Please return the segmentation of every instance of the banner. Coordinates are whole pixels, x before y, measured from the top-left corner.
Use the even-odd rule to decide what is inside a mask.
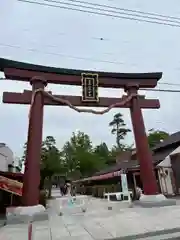
[[[22,196],[22,189],[23,185],[22,183],[15,180],[10,179],[2,176],[0,176],[0,189],[4,190],[5,191],[9,192],[16,195]]]
[[[127,175],[125,174],[121,174],[121,182],[122,188],[122,192],[128,192],[128,186],[127,179]]]

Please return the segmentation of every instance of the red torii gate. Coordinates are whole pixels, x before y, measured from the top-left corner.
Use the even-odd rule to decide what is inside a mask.
[[[23,204],[26,206],[31,206],[39,203],[40,164],[43,121],[43,109],[44,105],[49,105],[68,106],[79,112],[89,112],[97,114],[102,114],[115,107],[130,108],[131,117],[140,167],[140,172],[145,195],[154,195],[159,193],[153,168],[152,157],[148,144],[143,118],[141,108],[152,109],[156,109],[160,107],[159,100],[153,99],[147,99],[143,96],[138,95],[138,89],[143,88],[154,88],[157,84],[158,80],[162,77],[162,73],[116,73],[102,72],[86,71],[48,67],[19,62],[0,58],[0,71],[4,73],[6,79],[30,82],[32,86],[32,91],[24,90],[24,93],[3,92],[3,103],[20,104],[31,104],[29,120],[27,150],[24,178],[23,193]],[[83,92],[82,96],[72,96],[52,95],[44,90],[47,83],[73,85],[82,85]],[[111,88],[123,88],[127,94],[119,98],[114,98],[98,97],[98,87]],[[82,110],[75,106],[102,107],[109,108],[100,112],[88,109]]]

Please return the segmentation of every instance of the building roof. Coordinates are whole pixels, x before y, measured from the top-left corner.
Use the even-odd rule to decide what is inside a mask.
[[[68,75],[81,76],[81,73],[84,72],[98,73],[99,77],[119,78],[128,79],[143,79],[141,80],[150,79],[154,79],[158,80],[162,78],[162,72],[146,73],[126,73],[106,72],[97,72],[89,70],[85,70],[67,69],[63,68],[49,67],[41,65],[38,65],[27,63],[11,60],[3,58],[0,58],[0,71],[4,72],[4,69],[7,68],[13,68],[27,70],[42,72],[47,73],[53,73],[57,74]]]
[[[171,146],[172,145],[176,145],[174,144],[180,143],[180,131],[178,132],[176,132],[170,135],[163,141],[159,143],[154,147],[150,150],[152,150],[152,152],[156,152],[162,149],[162,148],[166,148]],[[132,152],[132,156],[136,156],[136,149],[133,149]]]
[[[23,176],[24,174],[20,172],[8,172],[0,171],[0,175],[11,179],[16,180],[23,181]]]
[[[139,169],[140,166],[138,160],[124,160],[112,166],[93,175],[94,176],[96,176],[109,173],[111,172],[115,172],[121,170],[121,169],[126,170],[134,170]],[[152,157],[153,157],[153,162],[155,166],[162,161],[173,151],[172,148],[168,148],[170,149],[166,149],[160,152],[154,153]]]
[[[160,143],[152,149],[152,152],[153,162],[155,166],[165,159],[168,155],[180,145],[180,132],[176,132],[168,137],[167,139]],[[138,160],[123,160],[125,161],[121,161],[116,164],[94,174],[93,176],[105,175],[106,174],[122,170],[134,170],[139,169],[140,166]]]
[[[109,173],[111,172],[115,172],[120,170],[122,169],[126,170],[124,169],[134,169],[139,167],[139,165],[138,161],[135,160],[131,161],[126,160],[122,161],[113,165],[113,166],[108,167],[105,169],[94,174],[93,176],[96,176]]]
[[[156,151],[162,148],[165,148],[170,146],[171,145],[178,143],[180,143],[180,131],[172,134],[168,137],[162,142],[158,144],[154,147],[151,149],[154,151]]]

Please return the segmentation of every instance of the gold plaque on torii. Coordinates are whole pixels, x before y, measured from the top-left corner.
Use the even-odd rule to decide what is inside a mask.
[[[99,83],[98,78],[98,74],[84,73],[81,74],[82,86],[82,101],[85,102],[97,102],[99,101],[98,92],[98,85]]]

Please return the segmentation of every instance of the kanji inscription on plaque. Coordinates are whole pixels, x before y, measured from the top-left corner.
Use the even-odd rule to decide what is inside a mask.
[[[97,102],[99,101],[98,94],[98,74],[84,73],[82,73],[82,101],[85,102]]]

